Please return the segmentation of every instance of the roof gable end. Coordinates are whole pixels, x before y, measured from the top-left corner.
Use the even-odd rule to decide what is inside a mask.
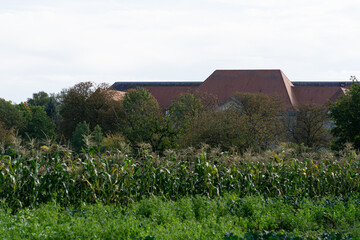
[[[210,75],[200,87],[201,91],[208,92],[217,95],[219,98],[220,102],[224,101],[229,98],[234,96],[236,92],[262,93],[268,95],[279,96],[287,107],[292,107],[296,102],[295,96],[292,92],[293,85],[285,75],[279,70],[217,70],[212,74]]]

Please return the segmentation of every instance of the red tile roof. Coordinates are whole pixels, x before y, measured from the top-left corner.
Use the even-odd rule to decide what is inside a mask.
[[[329,100],[334,101],[340,96],[344,94],[346,89],[341,86],[347,86],[351,83],[332,83],[334,82],[325,83],[317,82],[309,84],[307,82],[293,83],[289,80],[281,70],[215,70],[203,83],[189,84],[186,87],[186,83],[179,84],[168,82],[159,84],[155,83],[144,83],[144,87],[156,98],[161,108],[165,109],[170,105],[172,101],[179,97],[180,94],[188,91],[192,91],[196,89],[202,92],[206,92],[217,96],[220,103],[234,96],[236,92],[261,93],[280,97],[286,109],[291,110],[296,109],[297,105],[311,103],[324,105]],[[123,83],[116,83],[112,86],[116,89],[125,91],[121,87]],[[129,85],[124,85],[125,88]]]
[[[162,86],[156,87],[153,86],[149,87],[145,87],[157,100],[159,104],[159,105],[162,109],[166,109],[172,102],[173,100],[177,99],[180,95],[182,93],[186,93],[184,92],[190,91],[197,88],[197,86],[184,86],[186,87],[180,86]]]
[[[295,95],[299,103],[304,104],[312,103],[314,104],[325,105],[329,100],[331,101],[335,101],[339,96],[344,95],[345,91],[345,89],[341,87],[318,87],[308,86],[310,87],[304,86],[299,86],[295,87]]]
[[[211,74],[199,88],[199,90],[215,94],[219,97],[219,101],[222,102],[235,95],[236,91],[237,92],[261,93],[280,97],[287,108],[297,104],[296,98],[294,97],[293,90],[294,87],[287,77],[279,70],[217,70],[212,74]]]

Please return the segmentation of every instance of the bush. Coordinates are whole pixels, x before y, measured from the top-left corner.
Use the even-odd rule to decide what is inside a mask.
[[[127,154],[131,153],[132,150],[130,146],[127,142],[126,138],[121,134],[109,134],[102,140],[101,145],[103,150],[106,151],[119,151],[122,153]]]
[[[78,123],[72,136],[71,142],[74,149],[77,152],[82,151],[80,150],[86,146],[85,141],[85,136],[89,136],[91,132],[90,131],[89,124],[84,121],[85,122],[82,122]]]

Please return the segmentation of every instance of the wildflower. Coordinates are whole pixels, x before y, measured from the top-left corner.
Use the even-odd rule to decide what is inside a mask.
[[[41,150],[48,151],[50,148],[44,145],[40,147]]]

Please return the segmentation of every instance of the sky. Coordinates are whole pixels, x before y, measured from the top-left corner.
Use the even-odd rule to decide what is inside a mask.
[[[0,97],[18,103],[25,101],[37,92],[57,93],[80,82],[87,81],[112,84],[117,81],[132,80],[191,80],[204,81],[215,69],[281,69],[291,81],[300,80],[349,80],[350,76],[360,76],[360,0],[354,0],[176,0],[44,0],[0,1]]]

